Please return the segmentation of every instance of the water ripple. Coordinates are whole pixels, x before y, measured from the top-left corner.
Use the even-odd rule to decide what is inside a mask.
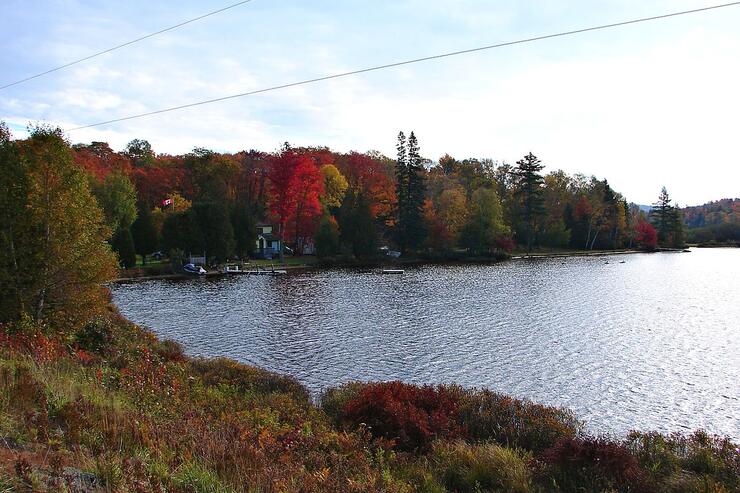
[[[740,250],[696,250],[691,253],[518,261],[491,266],[426,267],[408,270],[403,276],[388,276],[344,270],[294,273],[280,277],[236,277],[218,280],[156,281],[114,286],[113,296],[124,315],[163,336],[181,342],[190,354],[227,357],[295,376],[313,392],[354,379],[367,380],[400,379],[416,383],[459,383],[466,386],[481,386],[544,403],[568,406],[582,416],[594,431],[622,434],[631,429],[682,431],[702,427],[740,440],[740,262]]]

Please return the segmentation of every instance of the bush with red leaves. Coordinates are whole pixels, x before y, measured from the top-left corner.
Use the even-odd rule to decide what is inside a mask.
[[[394,382],[374,383],[364,386],[357,395],[346,403],[342,410],[342,421],[354,427],[365,425],[374,437],[394,440],[398,449],[409,451],[428,448],[432,441],[437,438],[452,438],[462,435],[455,419],[458,408],[458,397],[443,386],[417,386],[395,381]]]
[[[558,486],[559,491],[567,492],[598,491],[612,490],[625,493],[650,491],[647,475],[629,449],[622,445],[605,439],[588,437],[589,438],[563,438],[542,454],[542,459],[549,467],[548,473]]]
[[[59,340],[47,337],[39,331],[9,333],[0,329],[0,349],[5,349],[31,356],[36,362],[51,362],[56,361],[68,355],[67,349]]]
[[[498,236],[495,241],[496,247],[507,253],[511,252],[515,248],[516,244],[514,240],[509,236]]]

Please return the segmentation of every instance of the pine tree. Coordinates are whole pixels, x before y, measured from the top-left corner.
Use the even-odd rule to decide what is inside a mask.
[[[425,235],[424,212],[425,187],[423,161],[420,155],[418,141],[412,131],[407,142],[404,134],[400,131],[397,145],[398,153],[396,167],[398,210],[398,219],[396,227],[396,234],[401,252],[405,253],[408,248],[417,248],[423,243]]]
[[[518,161],[514,173],[517,178],[517,187],[515,191],[515,195],[519,200],[521,204],[521,213],[525,226],[526,233],[527,251],[530,252],[539,218],[543,216],[544,212],[543,186],[544,182],[544,178],[540,173],[544,168],[539,159],[530,152],[522,160]]]
[[[344,248],[349,250],[358,258],[370,258],[376,253],[377,237],[375,223],[368,202],[362,193],[349,189],[346,194],[339,212],[340,242]]]
[[[658,240],[659,244],[665,244],[669,240],[673,224],[674,212],[674,208],[671,204],[671,199],[667,191],[666,187],[662,187],[658,200],[653,206],[650,215],[651,222],[655,228],[658,234]]]
[[[136,255],[133,237],[130,228],[119,229],[112,238],[111,243],[113,250],[118,254],[119,264],[123,269],[130,269],[136,267]]]
[[[143,264],[146,264],[146,257],[150,254],[158,249],[159,245],[159,239],[157,230],[153,221],[152,213],[147,204],[140,201],[137,208],[137,217],[131,228],[136,253],[141,254]]]
[[[248,203],[237,202],[232,211],[231,217],[232,223],[232,227],[235,239],[235,252],[238,257],[242,259],[248,258],[254,252],[256,241],[256,222],[252,214],[250,213]]]
[[[685,227],[683,213],[681,209],[677,205],[672,208],[670,219],[670,245],[674,248],[683,248],[685,245]]]

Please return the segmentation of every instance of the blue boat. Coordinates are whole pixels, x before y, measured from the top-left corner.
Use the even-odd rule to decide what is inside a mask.
[[[203,267],[197,266],[191,263],[189,263],[183,266],[183,270],[186,274],[195,275],[205,275],[206,271]]]

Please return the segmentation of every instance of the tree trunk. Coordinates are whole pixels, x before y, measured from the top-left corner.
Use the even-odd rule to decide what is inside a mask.
[[[599,230],[597,229],[594,235],[593,239],[591,243],[590,250],[593,250],[595,242],[598,236]]]

